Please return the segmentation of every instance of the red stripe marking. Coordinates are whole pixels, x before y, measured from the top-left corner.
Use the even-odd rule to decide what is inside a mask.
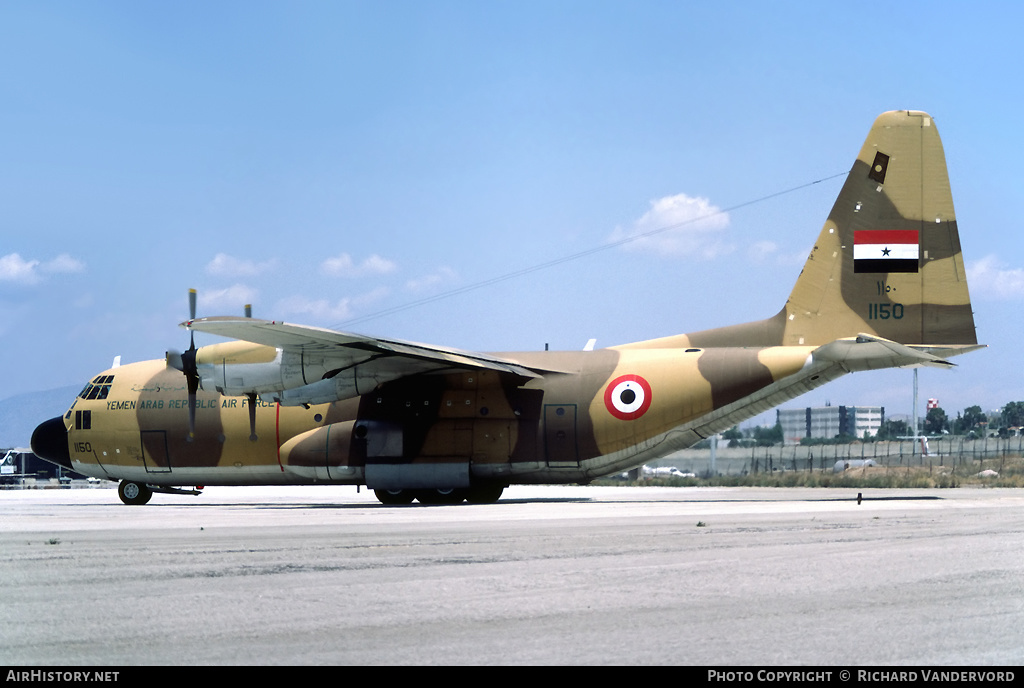
[[[854,233],[854,244],[919,244],[919,232],[916,230],[856,230]]]
[[[276,406],[276,414],[275,427],[277,450],[277,459],[281,472],[285,472],[281,463],[280,449],[281,447],[280,436],[280,410],[281,406],[279,402]]]

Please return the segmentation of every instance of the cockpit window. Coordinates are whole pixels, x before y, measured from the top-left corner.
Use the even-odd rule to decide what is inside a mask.
[[[97,377],[80,392],[79,398],[90,400],[98,399],[101,400],[106,399],[109,393],[114,377],[113,375],[103,375]]]

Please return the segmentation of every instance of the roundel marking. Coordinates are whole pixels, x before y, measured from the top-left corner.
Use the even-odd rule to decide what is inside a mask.
[[[637,375],[628,374],[616,378],[609,383],[605,391],[604,399],[607,410],[615,417],[621,420],[633,420],[642,416],[650,407],[652,399],[651,387],[645,379]]]

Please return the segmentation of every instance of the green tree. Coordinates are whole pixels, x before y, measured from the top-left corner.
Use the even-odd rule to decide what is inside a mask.
[[[732,427],[721,434],[723,439],[732,441],[737,440],[741,440],[743,436],[737,425]]]
[[[1024,402],[1009,402],[1004,406],[1001,414],[1002,418],[1001,428],[1020,427],[1024,426]]]
[[[987,416],[982,411],[980,406],[975,405],[967,408],[963,412],[961,432],[966,433],[982,431],[982,424],[987,424],[988,420]]]
[[[908,423],[902,420],[887,419],[882,423],[876,436],[879,440],[893,440],[911,435]]]
[[[777,422],[774,427],[769,428],[758,426],[754,429],[754,438],[757,446],[774,446],[783,442],[783,430],[780,422]]]
[[[944,431],[949,431],[949,421],[947,415],[943,409],[937,407],[929,409],[924,422],[924,430],[925,434],[940,434]]]

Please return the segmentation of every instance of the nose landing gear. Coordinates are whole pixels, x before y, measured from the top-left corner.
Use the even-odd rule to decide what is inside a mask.
[[[146,484],[132,481],[123,480],[119,483],[118,490],[118,494],[123,503],[130,505],[143,505],[149,502],[152,496],[153,492]]]

